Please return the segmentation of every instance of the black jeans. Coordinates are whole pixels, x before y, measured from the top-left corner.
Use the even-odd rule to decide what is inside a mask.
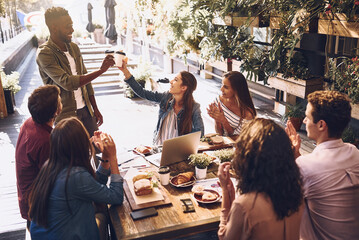
[[[91,115],[87,107],[88,106],[83,107],[85,108],[77,109],[77,116],[79,120],[83,123],[91,138],[93,135],[95,133],[93,132],[98,130],[98,126],[97,125],[95,116],[91,116]]]

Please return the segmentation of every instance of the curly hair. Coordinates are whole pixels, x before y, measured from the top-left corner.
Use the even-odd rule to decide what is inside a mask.
[[[320,120],[324,120],[328,127],[328,136],[332,138],[340,138],[343,132],[348,125],[351,119],[351,109],[350,100],[347,95],[336,91],[317,91],[308,95],[308,101],[312,106],[313,108],[312,112],[313,122],[316,123]]]
[[[278,218],[281,219],[292,214],[292,213],[297,212],[302,202],[303,195],[301,186],[302,182],[298,166],[295,161],[294,155],[289,138],[283,129],[271,120],[267,119],[257,118],[247,124],[245,124],[237,141],[235,155],[232,164],[237,175],[238,183],[237,187],[240,193],[244,194],[253,192],[264,193],[270,198]]]
[[[47,9],[45,13],[45,22],[48,27],[49,29],[51,25],[51,24],[59,18],[63,16],[69,16],[69,14],[67,10],[61,7],[54,7]]]
[[[35,89],[28,99],[28,108],[34,122],[41,124],[47,123],[50,119],[54,118],[55,115],[58,108],[60,90],[57,86],[53,85],[45,85]]]

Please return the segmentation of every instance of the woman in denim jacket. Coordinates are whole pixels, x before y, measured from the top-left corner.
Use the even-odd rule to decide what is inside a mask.
[[[123,180],[119,173],[116,155],[116,148],[111,136],[103,133],[101,135],[102,140],[97,140],[97,144],[103,151],[102,157],[103,161],[95,173],[90,163],[94,152],[89,136],[82,123],[77,118],[71,117],[60,121],[51,133],[50,142],[50,156],[48,161],[44,165],[34,182],[33,189],[30,194],[29,201],[30,208],[29,212],[29,216],[32,221],[30,229],[32,239],[100,239],[100,234],[96,223],[94,203],[122,204],[123,200]],[[111,174],[111,182],[109,187],[105,186]]]
[[[127,68],[127,61],[123,59],[123,66],[118,68],[125,74],[125,81],[139,97],[159,103],[160,107],[158,121],[153,141],[155,145],[160,145],[167,139],[168,139],[193,132],[201,131],[202,136],[204,133],[204,124],[201,116],[200,105],[194,101],[193,92],[196,88],[197,84],[196,78],[190,73],[186,71],[180,72],[174,79],[170,81],[171,86],[169,91],[162,93],[145,90],[134,78]]]

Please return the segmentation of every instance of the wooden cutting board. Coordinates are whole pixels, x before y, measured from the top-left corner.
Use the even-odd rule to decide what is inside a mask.
[[[156,201],[140,204],[136,204],[134,197],[132,196],[132,192],[130,191],[129,186],[126,179],[124,179],[123,188],[128,201],[131,207],[132,211],[141,209],[146,208],[157,206],[166,205],[171,204],[171,202],[165,191],[162,186],[163,185],[159,185],[158,187],[164,198],[163,200]]]
[[[224,135],[223,139],[223,143],[221,144],[208,144],[208,142],[204,142],[200,141],[198,149],[198,152],[201,152],[211,150],[215,150],[225,148],[229,148],[234,146],[232,145],[236,142],[229,137],[225,137]]]

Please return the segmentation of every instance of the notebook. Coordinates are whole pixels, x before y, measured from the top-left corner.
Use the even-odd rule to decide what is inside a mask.
[[[162,152],[160,153],[154,154],[146,157],[146,159],[157,167],[170,165],[171,164],[182,161],[188,158],[192,154],[197,153],[201,135],[200,131],[191,133],[174,138],[163,141]]]

